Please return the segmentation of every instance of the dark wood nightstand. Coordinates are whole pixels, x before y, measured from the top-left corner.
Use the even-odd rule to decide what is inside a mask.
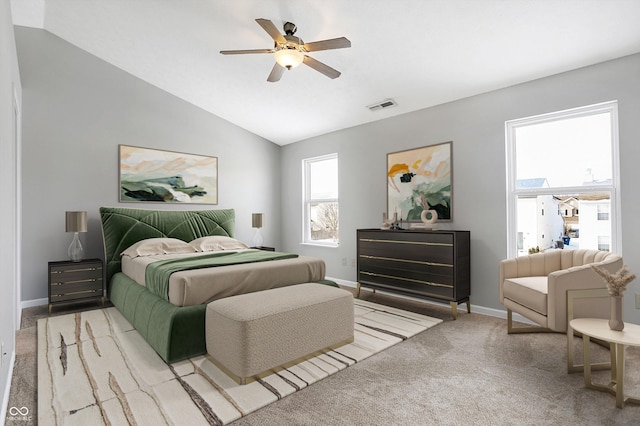
[[[49,312],[50,314],[53,304],[72,302],[96,299],[100,299],[104,306],[104,274],[103,263],[101,259],[86,259],[78,262],[68,261],[56,261],[48,263],[49,291]]]
[[[275,248],[273,247],[262,246],[258,247],[249,247],[252,249],[257,249],[265,251],[275,251]]]

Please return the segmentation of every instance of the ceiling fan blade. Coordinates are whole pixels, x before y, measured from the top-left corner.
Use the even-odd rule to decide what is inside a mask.
[[[220,51],[220,53],[225,55],[242,54],[253,54],[270,53],[274,53],[276,49],[253,49],[249,50],[230,50]]]
[[[351,47],[351,43],[346,37],[337,38],[319,41],[314,42],[306,43],[304,45],[305,50],[309,52],[325,50],[345,48]]]
[[[274,24],[270,20],[266,19],[259,18],[255,20],[272,38],[275,42],[280,43],[286,43],[286,40]]]
[[[317,60],[309,56],[305,55],[303,61],[303,63],[317,71],[325,75],[330,78],[334,79],[340,76],[341,74],[340,72]]]
[[[283,74],[285,70],[285,68],[281,66],[276,62],[271,72],[268,77],[267,81],[270,82],[275,82],[279,81]]]

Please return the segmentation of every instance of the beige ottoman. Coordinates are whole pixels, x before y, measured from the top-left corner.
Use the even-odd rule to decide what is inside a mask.
[[[354,326],[353,296],[350,292],[338,288],[316,283],[305,283],[235,296],[217,300],[208,304],[206,312],[206,342],[207,352],[218,362],[232,373],[239,377],[242,384],[246,383],[247,378],[285,364],[328,347],[353,340]]]

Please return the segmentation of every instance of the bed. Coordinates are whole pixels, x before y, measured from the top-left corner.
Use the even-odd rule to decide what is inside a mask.
[[[207,236],[234,237],[235,213],[233,209],[182,211],[171,211],[102,207],[100,212],[105,254],[105,265],[109,299],[163,359],[169,363],[206,353],[205,332],[205,313],[207,304],[213,300],[231,295],[312,281],[338,286],[324,279],[324,262],[319,259],[292,255],[282,259],[239,265],[220,266],[215,268],[216,278],[207,278],[205,269],[183,273],[173,273],[169,279],[169,290],[166,295],[154,293],[152,286],[148,289],[140,275],[140,264],[137,272],[127,263],[130,259],[120,254],[135,244],[147,239],[162,238],[172,238],[187,242]],[[207,282],[220,282],[221,275],[227,283],[222,289],[206,287]],[[289,264],[295,264],[298,269],[293,274],[281,271],[291,271]],[[266,271],[274,268],[276,272],[271,271],[271,279],[265,281]],[[171,287],[171,281],[177,282],[176,287]],[[123,266],[131,276],[123,273]],[[144,259],[143,263],[155,259]]]

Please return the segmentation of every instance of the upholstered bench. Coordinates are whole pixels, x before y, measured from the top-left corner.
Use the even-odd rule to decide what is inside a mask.
[[[247,378],[288,363],[323,349],[353,340],[354,324],[353,295],[345,290],[317,283],[305,283],[219,299],[208,304],[206,311],[206,323],[205,327],[207,351],[211,357],[240,379],[240,384],[245,384]]]

